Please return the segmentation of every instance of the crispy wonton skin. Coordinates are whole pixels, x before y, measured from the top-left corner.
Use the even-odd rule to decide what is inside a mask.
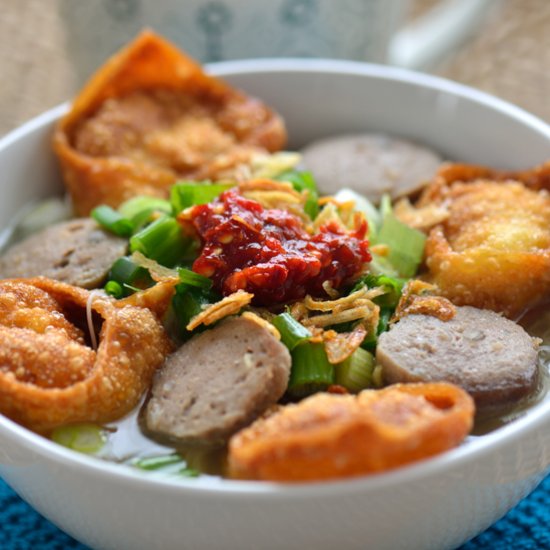
[[[92,295],[89,291],[63,283],[40,277],[32,279],[16,279],[0,281],[0,413],[35,431],[45,432],[64,424],[87,421],[100,423],[112,421],[123,416],[134,408],[150,385],[153,375],[171,349],[171,344],[157,318],[147,309],[133,306],[117,307],[112,300],[103,296]],[[91,310],[98,337],[97,351],[90,346],[86,318],[87,300],[91,300]]]
[[[442,200],[448,205],[449,216],[445,222],[431,230],[426,243],[426,263],[432,280],[439,288],[442,294],[457,305],[467,305],[501,312],[512,319],[526,309],[545,299],[550,294],[550,199],[546,191],[534,191],[517,182],[500,182],[480,180],[472,183],[454,183],[444,191]]]
[[[547,162],[530,169],[519,171],[512,171],[496,170],[485,166],[453,163],[446,163],[441,166],[436,175],[436,179],[441,179],[448,185],[458,181],[467,182],[475,181],[481,179],[487,179],[495,181],[502,181],[511,180],[518,181],[530,188],[536,190],[546,189],[550,191],[550,161]]]
[[[179,178],[218,179],[229,176],[258,152],[273,152],[279,150],[287,140],[283,120],[263,103],[232,88],[221,80],[205,75],[201,67],[171,44],[150,31],[144,31],[131,43],[106,62],[86,85],[75,100],[69,113],[61,119],[54,136],[54,148],[60,160],[64,179],[78,215],[87,215],[94,206],[103,203],[115,207],[128,198],[137,195],[167,196],[169,187]]]
[[[229,442],[229,473],[232,478],[271,481],[298,482],[351,477],[388,470],[435,455],[458,445],[468,434],[473,424],[474,407],[472,397],[456,386],[444,383],[408,384],[390,386],[382,390],[365,390],[356,396],[319,393],[296,404],[284,406],[270,416],[258,420],[234,436]]]

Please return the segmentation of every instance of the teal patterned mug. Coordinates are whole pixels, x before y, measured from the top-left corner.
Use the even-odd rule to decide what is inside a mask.
[[[90,74],[104,59],[146,26],[151,27],[179,45],[192,56],[203,62],[260,57],[321,57],[392,63],[417,68],[424,67],[458,42],[471,30],[494,0],[440,0],[430,12],[408,27],[400,27],[411,3],[407,0],[89,0],[85,2],[76,0],[60,0],[60,11],[66,32],[68,49],[81,79]]]

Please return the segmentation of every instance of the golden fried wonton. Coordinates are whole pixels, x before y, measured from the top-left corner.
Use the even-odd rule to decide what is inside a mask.
[[[443,163],[435,175],[432,182],[423,192],[420,200],[418,206],[426,206],[435,200],[441,201],[448,187],[455,182],[473,182],[482,179],[494,181],[507,181],[509,180],[521,182],[527,187],[534,190],[540,190],[545,189],[550,191],[550,161],[549,161],[530,169],[519,171],[510,171],[498,170],[480,165],[474,165],[458,163]]]
[[[286,134],[282,119],[263,103],[232,88],[221,80],[205,75],[201,67],[171,44],[150,31],[144,31],[131,43],[106,62],[91,79],[76,98],[70,111],[60,122],[54,136],[55,150],[61,162],[63,176],[78,214],[86,215],[100,202],[114,206],[135,195],[167,196],[168,188],[179,178],[218,179],[229,176],[256,153],[277,151],[285,144]]]
[[[151,383],[153,375],[171,349],[171,344],[157,318],[147,309],[133,306],[117,307],[111,299],[67,284],[40,277],[32,279],[16,279],[0,281],[0,412],[19,423],[36,431],[45,432],[64,424],[86,421],[103,423],[117,419],[133,409]],[[87,305],[97,332],[97,349],[93,349],[87,324]]]
[[[501,312],[512,319],[529,307],[546,298],[550,292],[550,198],[545,190],[535,191],[518,182],[478,180],[471,183],[457,182],[435,191],[429,189],[419,203],[426,204],[426,195],[437,203],[445,204],[449,211],[448,219],[430,231],[426,244],[426,263],[433,281],[439,288],[442,294],[457,305],[469,305]]]
[[[466,436],[473,425],[474,405],[470,395],[456,386],[444,383],[424,384],[396,384],[381,390],[365,390],[356,396],[318,393],[298,403],[282,407],[266,418],[261,418],[232,437],[229,443],[229,472],[231,477],[255,480],[295,482],[349,477],[384,471],[435,455],[459,444]]]

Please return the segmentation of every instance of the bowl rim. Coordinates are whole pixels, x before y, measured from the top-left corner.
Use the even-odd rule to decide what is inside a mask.
[[[374,491],[419,480],[465,467],[487,455],[500,452],[515,440],[533,433],[550,422],[550,397],[534,404],[527,413],[508,424],[485,435],[471,438],[467,443],[439,455],[388,472],[341,480],[297,483],[293,484],[206,478],[184,479],[165,478],[147,474],[129,466],[114,463],[67,449],[21,426],[0,414],[0,437],[15,439],[28,451],[68,467],[75,468],[122,483],[149,489],[197,495],[205,495],[213,492],[220,497],[253,496],[260,498],[305,498]],[[473,102],[513,118],[548,138],[550,146],[550,125],[523,109],[487,93],[443,78],[400,68],[353,61],[317,59],[285,59],[281,58],[229,61],[205,65],[206,71],[220,77],[264,73],[301,73],[363,76],[377,80],[395,81],[454,95]],[[44,127],[52,124],[69,109],[68,102],[46,111],[13,130],[0,139],[0,152]]]

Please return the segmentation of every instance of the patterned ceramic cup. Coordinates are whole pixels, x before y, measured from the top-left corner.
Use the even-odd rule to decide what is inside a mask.
[[[442,0],[425,16],[411,27],[399,29],[409,4],[409,0],[93,0],[86,1],[60,0],[60,8],[66,31],[68,49],[80,79],[86,77],[110,54],[133,37],[144,26],[150,26],[179,45],[192,56],[203,62],[260,57],[318,57],[394,63],[417,68],[427,64],[431,58],[449,48],[469,31],[492,0]]]

